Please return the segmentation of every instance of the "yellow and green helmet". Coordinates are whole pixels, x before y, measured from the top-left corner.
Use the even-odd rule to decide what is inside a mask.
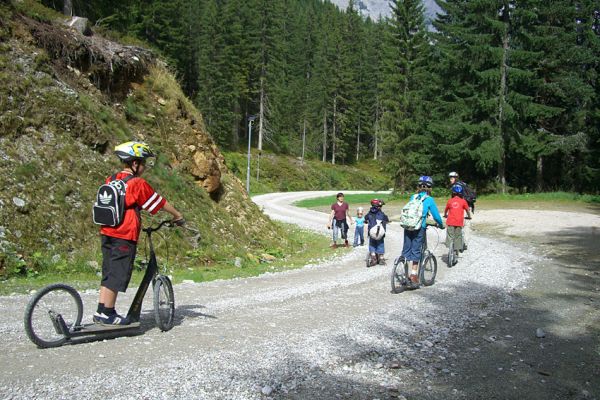
[[[149,145],[143,142],[135,141],[132,141],[120,144],[115,147],[114,151],[121,161],[125,163],[130,162],[134,160],[143,160],[147,158],[156,156]]]

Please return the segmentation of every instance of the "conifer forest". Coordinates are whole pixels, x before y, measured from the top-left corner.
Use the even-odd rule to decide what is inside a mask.
[[[256,116],[252,126],[252,148],[340,164],[352,164],[365,159],[376,159],[395,179],[397,188],[410,188],[419,174],[431,175],[439,181],[450,171],[454,169],[481,191],[527,191],[568,190],[599,193],[600,189],[600,3],[596,0],[438,0],[442,12],[433,21],[425,21],[423,5],[420,0],[392,0],[392,14],[375,20],[361,15],[353,1],[343,10],[326,0],[72,0],[73,14],[89,18],[93,26],[144,42],[166,59],[187,94],[202,112],[207,130],[223,149],[239,150],[248,144],[248,116]],[[42,0],[44,4],[62,11],[63,0]]]

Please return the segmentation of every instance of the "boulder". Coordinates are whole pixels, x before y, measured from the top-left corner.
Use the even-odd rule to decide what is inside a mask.
[[[75,30],[85,36],[92,36],[93,34],[90,24],[88,19],[83,17],[73,16],[70,21],[65,22],[70,28]]]
[[[195,151],[192,158],[191,173],[194,177],[200,181],[202,186],[210,193],[217,191],[221,186],[221,172],[217,160],[212,156],[212,152],[199,150]]]

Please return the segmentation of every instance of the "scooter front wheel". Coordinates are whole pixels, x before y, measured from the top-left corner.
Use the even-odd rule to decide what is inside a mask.
[[[163,331],[169,331],[174,325],[174,316],[175,312],[174,293],[171,281],[167,276],[159,275],[156,279],[153,292],[154,296],[154,304],[155,320],[158,327]]]
[[[421,281],[424,286],[430,286],[434,284],[435,279],[437,272],[437,261],[436,257],[432,254],[428,252],[424,258],[422,262],[421,269]]]
[[[397,294],[403,292],[406,288],[408,282],[407,267],[406,263],[401,261],[402,260],[397,259],[394,264],[391,275],[391,289],[392,293]]]
[[[30,340],[40,348],[58,347],[65,343],[68,339],[63,329],[71,330],[75,326],[80,326],[83,313],[83,306],[81,298],[79,294],[73,287],[63,284],[53,284],[40,289],[30,300],[25,311],[24,324],[26,333]]]

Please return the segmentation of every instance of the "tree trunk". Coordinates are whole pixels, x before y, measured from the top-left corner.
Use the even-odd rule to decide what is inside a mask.
[[[499,99],[498,126],[498,132],[501,142],[501,160],[498,167],[498,179],[501,185],[502,193],[506,194],[506,134],[504,131],[505,127],[503,123],[504,113],[504,108],[506,100],[507,84],[506,86],[508,70],[507,60],[509,44],[509,5],[505,3],[505,5],[502,17],[505,23],[503,37],[503,47],[501,67],[501,75]]]
[[[231,133],[232,137],[232,145],[234,149],[238,149],[240,137],[239,134],[239,116],[241,111],[240,106],[237,101],[236,101],[234,105],[233,114],[234,115],[231,128],[232,129]]]
[[[539,154],[536,159],[536,191],[540,193],[543,189],[543,157]]]
[[[302,144],[301,163],[302,166],[304,163],[305,152],[306,136],[306,117],[305,115],[303,122],[303,127]]]
[[[374,139],[374,160],[377,160],[377,152],[378,142],[379,122],[379,103],[377,103],[376,110],[375,128]]]
[[[73,16],[73,4],[72,0],[64,0],[63,9],[63,14],[67,16]]]
[[[322,162],[326,162],[327,144],[327,118],[326,109],[324,110],[323,127],[323,141],[322,158]]]
[[[260,174],[260,161],[262,150],[262,146],[264,130],[264,126],[265,104],[265,93],[264,86],[265,80],[264,76],[261,76],[260,81],[260,94],[259,117],[259,122],[258,143],[257,147],[258,151],[257,160],[257,181],[259,180]]]
[[[332,138],[332,164],[335,164],[336,148],[336,112],[337,100],[337,96],[334,97],[333,108],[333,117]]]
[[[359,161],[360,147],[360,119],[359,119],[357,131],[357,140],[356,155],[356,159],[357,163]]]

